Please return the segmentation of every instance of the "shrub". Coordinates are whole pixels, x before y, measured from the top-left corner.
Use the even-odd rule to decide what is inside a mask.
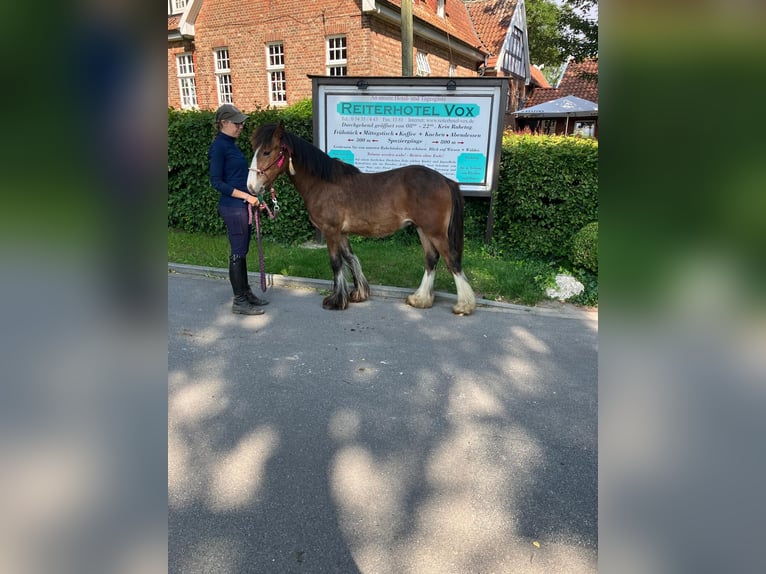
[[[555,136],[505,135],[502,145],[498,185],[491,202],[486,198],[465,198],[465,238],[483,240],[491,207],[493,219],[493,252],[515,253],[519,256],[567,261],[572,259],[572,238],[583,226],[598,219],[598,142],[591,139]],[[217,211],[218,194],[209,184],[207,149],[215,134],[214,113],[210,111],[180,111],[168,109],[168,226],[186,231],[219,234],[226,231]],[[277,220],[262,219],[262,236],[283,243],[298,243],[313,238],[315,233],[302,199],[288,179],[281,176],[274,184],[281,210]],[[252,158],[249,140],[252,130],[264,123],[284,121],[287,130],[313,143],[313,121],[311,99],[304,99],[289,107],[257,109],[252,112],[237,143],[248,161]]]
[[[225,233],[225,226],[217,211],[219,195],[210,185],[207,150],[215,135],[214,111],[181,111],[168,109],[168,226],[186,231],[216,234]],[[274,185],[280,207],[279,216],[274,221],[262,216],[262,235],[282,243],[294,243],[304,241],[314,236],[314,229],[309,220],[303,201],[287,178],[278,178]],[[253,130],[263,123],[284,121],[286,129],[312,142],[312,130],[313,126],[311,100],[303,100],[290,107],[258,109],[248,114],[249,118],[237,143],[248,161],[253,157],[249,141]],[[271,205],[270,198],[264,197]]]
[[[498,187],[493,207],[494,219],[493,239],[501,247],[520,254],[567,261],[570,257],[570,238],[586,224],[598,219],[598,145],[596,140],[558,136],[510,135],[503,138]]]
[[[572,256],[571,260],[574,265],[596,273],[598,269],[598,222],[593,222],[586,225],[572,237]]]

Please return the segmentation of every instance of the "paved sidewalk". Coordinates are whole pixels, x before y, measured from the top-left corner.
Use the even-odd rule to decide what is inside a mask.
[[[416,310],[403,304],[404,291],[373,287],[373,298],[341,312],[321,308],[323,282],[273,276],[264,315],[251,317],[231,315],[231,291],[222,271],[173,265],[168,277],[169,463],[169,572],[357,573],[416,573],[597,572],[597,314],[563,309],[534,309],[485,303],[467,318],[452,315],[450,296],[440,294],[431,310]],[[258,286],[258,275],[251,273],[251,285]]]

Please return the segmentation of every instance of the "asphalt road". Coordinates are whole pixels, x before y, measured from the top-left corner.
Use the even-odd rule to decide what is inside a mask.
[[[441,297],[429,311],[407,307],[400,293],[373,288],[373,298],[343,311],[325,311],[318,291],[285,281],[269,290],[265,315],[249,317],[231,315],[231,290],[227,280],[181,272],[168,276],[169,474],[169,571],[176,573],[369,573],[382,574],[597,572],[597,315],[483,305],[467,318],[450,313],[451,300]]]

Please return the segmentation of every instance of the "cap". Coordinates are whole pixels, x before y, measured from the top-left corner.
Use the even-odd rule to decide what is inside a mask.
[[[227,120],[236,123],[241,123],[248,119],[248,116],[242,112],[232,104],[223,104],[217,110],[215,118],[216,122]]]

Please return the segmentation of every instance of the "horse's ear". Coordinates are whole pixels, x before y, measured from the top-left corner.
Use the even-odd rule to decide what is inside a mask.
[[[284,123],[281,119],[273,133],[273,140],[276,140],[280,141],[283,139],[285,131],[284,128]]]

